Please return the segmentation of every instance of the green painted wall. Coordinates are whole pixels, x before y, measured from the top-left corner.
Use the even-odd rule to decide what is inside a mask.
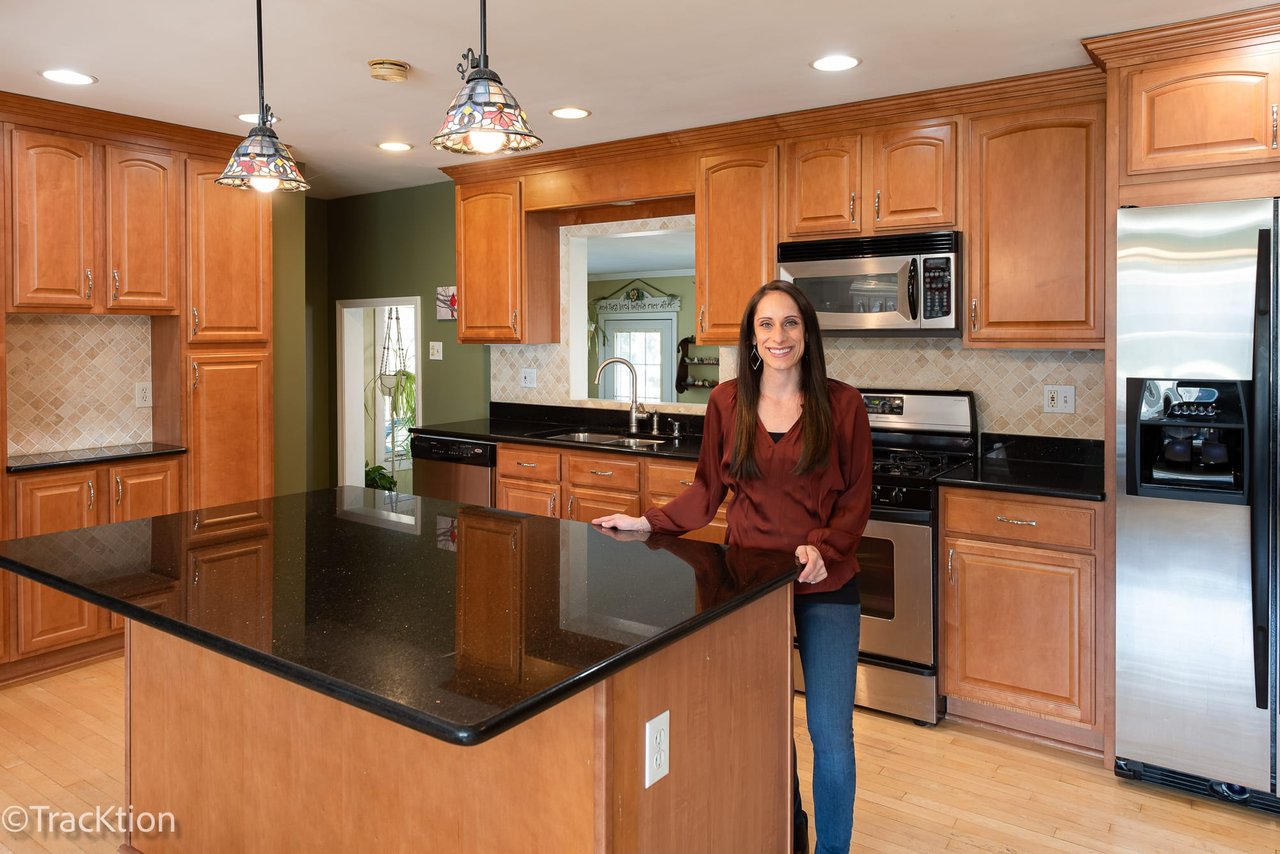
[[[272,199],[273,311],[273,353],[275,468],[275,494],[286,494],[304,491],[308,488],[308,421],[299,415],[307,409],[308,369],[305,299],[306,293],[306,200],[301,193],[276,193]]]
[[[304,418],[306,425],[306,473],[308,489],[328,488],[336,484],[336,440],[333,429],[333,395],[332,391],[334,358],[332,340],[334,309],[329,294],[328,276],[329,260],[329,201],[306,198],[305,293],[305,358],[308,369],[305,383],[307,391]]]
[[[456,342],[456,322],[435,320],[436,287],[455,284],[454,184],[445,182],[412,188],[344,198],[325,203],[327,210],[327,339],[323,363],[329,379],[329,400],[336,400],[336,367],[332,342],[336,340],[334,304],[339,300],[418,296],[422,306],[421,376],[422,400],[419,423],[428,424],[487,417],[489,399],[489,355],[486,346]],[[428,359],[429,341],[443,342],[443,361]],[[336,416],[331,405],[327,408],[329,437],[336,435]],[[336,449],[328,455],[336,469]],[[318,345],[314,356],[322,356]]]

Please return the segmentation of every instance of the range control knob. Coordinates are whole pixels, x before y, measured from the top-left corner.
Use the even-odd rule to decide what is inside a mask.
[[[890,502],[893,504],[902,504],[905,497],[905,493],[904,489],[900,487],[893,488],[890,498]]]

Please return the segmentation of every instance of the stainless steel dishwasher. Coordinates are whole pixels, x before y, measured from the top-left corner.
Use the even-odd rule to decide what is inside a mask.
[[[413,494],[420,496],[488,507],[493,507],[496,491],[496,443],[482,441],[415,434],[411,441],[411,454],[413,462]]]

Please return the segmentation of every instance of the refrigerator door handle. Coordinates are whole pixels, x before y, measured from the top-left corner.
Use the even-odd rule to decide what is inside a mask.
[[[1275,493],[1272,380],[1272,326],[1270,312],[1272,293],[1272,229],[1259,229],[1258,241],[1252,389],[1253,397],[1249,424],[1251,436],[1250,485],[1252,614],[1255,696],[1257,709],[1270,708],[1269,671],[1269,596],[1272,531],[1272,498]]]

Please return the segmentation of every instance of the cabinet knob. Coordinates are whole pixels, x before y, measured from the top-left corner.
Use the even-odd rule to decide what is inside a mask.
[[[86,268],[85,272],[87,283],[85,299],[91,301],[94,287],[92,270],[87,268]]]
[[[120,283],[118,270],[112,270],[113,284],[113,301],[118,301],[120,294]]]

